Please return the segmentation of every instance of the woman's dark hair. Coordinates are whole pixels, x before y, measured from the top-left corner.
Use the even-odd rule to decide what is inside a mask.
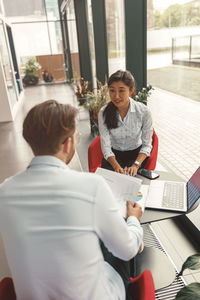
[[[126,71],[118,70],[118,71],[114,73],[109,77],[108,82],[108,87],[110,87],[111,86],[113,82],[117,82],[121,81],[122,82],[131,89],[133,89],[133,92],[132,97],[134,98],[136,94],[135,93],[136,89],[136,85],[135,80],[132,74],[127,70]],[[118,128],[117,107],[111,102],[109,102],[106,107],[103,113],[104,121],[108,129]]]

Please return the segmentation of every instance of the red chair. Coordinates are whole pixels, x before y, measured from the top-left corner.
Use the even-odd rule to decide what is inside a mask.
[[[155,289],[153,280],[151,272],[149,270],[145,270],[143,273],[138,276],[134,278],[130,278],[131,283],[130,290],[131,296],[132,296],[134,300],[155,300]]]
[[[12,279],[13,278],[7,277],[5,277],[5,278],[1,280],[0,285],[0,300],[16,300],[16,296],[14,286]]]
[[[97,136],[97,137],[90,145],[88,149],[88,158],[89,172],[95,172],[98,167],[101,167],[101,162],[103,158],[103,154],[101,148],[100,136]],[[151,153],[146,162],[144,168],[148,170],[155,170],[157,160],[158,150],[158,139],[157,135],[154,129],[152,137],[152,149]]]

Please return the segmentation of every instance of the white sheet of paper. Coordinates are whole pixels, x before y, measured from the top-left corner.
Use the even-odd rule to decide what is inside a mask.
[[[133,205],[136,200],[137,196],[139,190],[141,186],[142,180],[134,177],[118,173],[105,169],[101,168],[97,168],[96,173],[97,174],[102,176],[107,182],[116,198],[118,202],[121,213],[123,217],[126,217],[127,215],[126,201],[128,200],[132,202]]]
[[[140,192],[142,193],[142,196],[139,200],[139,197],[136,198],[136,201],[140,206],[141,204],[142,210],[144,212],[146,204],[148,194],[149,190],[149,185],[146,185],[142,184],[139,191]]]

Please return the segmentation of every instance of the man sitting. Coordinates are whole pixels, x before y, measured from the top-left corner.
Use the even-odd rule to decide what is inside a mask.
[[[127,205],[127,223],[121,216],[115,199],[107,183],[98,175],[70,170],[67,165],[71,160],[75,151],[77,134],[76,127],[76,119],[77,110],[69,105],[60,104],[53,100],[49,100],[33,107],[25,118],[23,126],[23,136],[30,146],[35,156],[26,170],[8,179],[0,185],[0,230],[2,234],[8,261],[14,283],[17,299],[22,300],[82,300],[102,300],[125,299],[125,290],[121,271],[115,266],[116,270],[104,260],[100,245],[99,239],[113,255],[123,261],[127,261],[136,255],[142,240],[142,229],[138,220],[142,213],[139,205],[132,206],[129,201]]]

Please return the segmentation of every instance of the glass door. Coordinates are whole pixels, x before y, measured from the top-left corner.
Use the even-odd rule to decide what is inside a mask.
[[[16,87],[14,74],[13,71],[12,62],[10,56],[8,45],[6,38],[6,31],[4,25],[4,24],[1,19],[0,22],[0,56],[3,69],[6,82],[7,90],[9,95],[9,99],[11,107],[13,107],[17,101],[18,100]]]

